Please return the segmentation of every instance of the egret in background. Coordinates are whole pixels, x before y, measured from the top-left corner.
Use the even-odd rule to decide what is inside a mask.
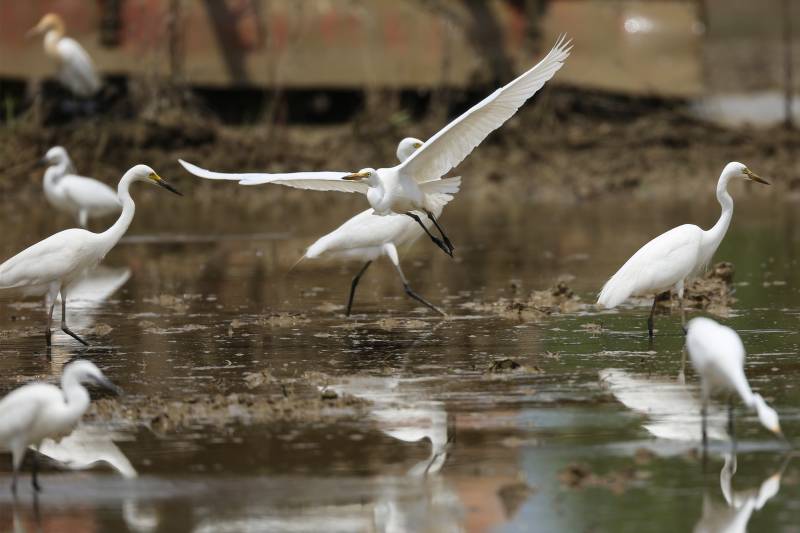
[[[686,280],[699,274],[706,268],[727,232],[733,213],[733,200],[727,190],[730,179],[741,178],[763,184],[770,185],[740,162],[731,162],[725,166],[717,184],[716,195],[722,209],[720,218],[713,227],[705,231],[696,225],[686,224],[675,228],[653,239],[637,251],[606,283],[600,293],[597,303],[608,309],[614,308],[632,296],[637,295],[642,296],[656,293],[647,323],[649,336],[653,338],[653,315],[660,294],[674,289],[679,296],[683,323],[685,319],[683,312],[683,295]]]
[[[740,338],[735,331],[708,318],[700,317],[691,320],[688,324],[686,343],[691,362],[701,381],[702,406],[701,410],[703,447],[707,446],[706,420],[708,399],[713,392],[727,393],[729,401],[728,431],[733,441],[735,434],[733,412],[733,395],[738,394],[744,404],[755,411],[761,424],[770,431],[782,437],[778,416],[775,410],[768,406],[762,397],[757,393],[753,393],[744,372],[745,350]]]
[[[78,228],[61,231],[29,247],[0,265],[0,289],[49,286],[47,301],[51,302],[45,334],[47,345],[51,344],[51,327],[53,311],[57,295],[61,295],[61,330],[83,344],[89,344],[68,328],[66,317],[66,305],[70,290],[81,278],[85,271],[96,266],[117,243],[127,230],[133,220],[135,205],[129,191],[130,184],[139,180],[157,184],[176,194],[181,194],[168,184],[149,167],[141,164],[133,167],[124,174],[118,185],[118,198],[123,207],[119,218],[109,229],[99,234]]]
[[[28,32],[29,37],[44,34],[44,50],[46,55],[53,60],[57,68],[57,80],[75,96],[88,99],[99,91],[101,84],[91,59],[87,52],[76,40],[65,36],[65,26],[63,20],[58,14],[48,13],[41,19],[37,25]]]
[[[45,438],[59,439],[70,434],[90,404],[90,395],[82,383],[94,383],[119,394],[119,389],[109,381],[94,364],[86,360],[77,360],[65,366],[62,376],[60,389],[52,384],[40,383],[27,384],[12,391],[0,401],[0,446],[11,452],[13,469],[12,490],[16,495],[17,477],[27,448],[31,446],[37,449]],[[41,489],[37,478],[38,470],[38,461],[34,453],[32,476],[32,485],[37,492]]]
[[[377,216],[371,208],[348,220],[337,229],[320,238],[308,248],[301,259],[312,259],[328,257],[344,259],[355,259],[365,262],[352,281],[345,314],[350,315],[357,286],[361,278],[373,261],[384,255],[392,262],[400,277],[407,295],[439,314],[446,315],[440,309],[412,290],[400,266],[398,248],[403,249],[411,246],[424,233],[419,225],[411,218],[393,213],[385,216]],[[397,157],[401,162],[409,157],[424,142],[413,138],[405,138],[398,144]],[[442,208],[453,198],[452,194],[443,194],[440,203],[433,212],[435,218],[440,216]],[[460,178],[453,178],[456,192],[460,183]],[[432,221],[424,221],[424,228],[432,225]]]
[[[97,180],[77,175],[74,165],[66,150],[60,146],[56,146],[49,149],[42,161],[49,165],[44,175],[43,186],[47,200],[56,208],[75,217],[82,228],[87,228],[89,217],[99,217],[119,212],[121,207],[117,194],[112,188]]]
[[[357,172],[302,172],[282,174],[248,173],[224,173],[212,172],[182,161],[182,165],[191,173],[202,178],[239,181],[243,185],[256,185],[264,183],[274,183],[304,189],[365,194],[375,214],[382,216],[394,213],[405,214],[419,224],[435,244],[449,255],[453,255],[453,246],[436,218],[436,211],[443,207],[442,198],[457,192],[460,182],[457,178],[441,179],[444,175],[462,161],[493,131],[502,125],[562,67],[571,50],[571,43],[563,36],[542,61],[510,83],[498,89],[431,137],[409,157],[397,166],[377,169],[365,168]],[[435,237],[423,223],[419,213],[424,214],[435,226],[442,238]]]

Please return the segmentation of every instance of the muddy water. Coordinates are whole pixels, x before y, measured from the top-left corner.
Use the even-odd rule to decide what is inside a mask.
[[[107,410],[95,410],[73,443],[50,449],[51,457],[76,464],[106,463],[78,472],[51,465],[41,478],[45,489],[35,504],[26,482],[16,505],[8,490],[10,459],[0,461],[0,529],[22,531],[635,531],[676,531],[748,523],[751,530],[794,532],[800,512],[800,466],[740,408],[736,468],[724,432],[724,413],[716,412],[711,422],[712,446],[706,465],[697,454],[697,378],[687,369],[685,386],[680,384],[682,337],[677,316],[657,316],[658,337],[651,346],[643,333],[645,307],[630,306],[614,312],[587,311],[525,323],[474,312],[473,302],[488,302],[566,281],[584,300],[591,300],[604,279],[644,240],[675,224],[691,221],[710,226],[719,211],[712,201],[641,204],[623,196],[610,203],[564,207],[516,205],[507,211],[491,200],[461,196],[443,218],[457,249],[454,261],[423,240],[400,258],[413,287],[452,315],[442,321],[404,296],[393,268],[381,261],[370,269],[358,291],[353,319],[341,316],[354,265],[308,262],[286,273],[305,245],[362,206],[349,197],[322,209],[258,210],[241,208],[258,189],[212,199],[192,197],[190,180],[179,183],[189,194],[181,200],[144,190],[129,238],[108,255],[104,269],[87,281],[69,316],[72,327],[93,344],[85,350],[60,333],[50,354],[43,348],[41,302],[7,294],[0,304],[0,387],[4,391],[32,379],[56,380],[64,364],[76,356],[94,359],[127,394],[117,401],[95,393]],[[725,321],[739,330],[749,351],[748,370],[752,383],[779,411],[788,437],[800,434],[797,350],[800,305],[795,206],[775,198],[757,201],[738,188],[734,226],[716,257],[736,263],[737,301]],[[66,219],[36,213],[41,206],[33,199],[2,208],[2,257],[69,223]],[[494,362],[512,359],[520,368],[490,370]]]

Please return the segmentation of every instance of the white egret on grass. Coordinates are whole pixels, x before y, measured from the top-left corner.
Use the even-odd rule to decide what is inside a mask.
[[[371,208],[355,216],[330,233],[320,238],[308,248],[301,259],[313,259],[327,257],[345,259],[355,259],[365,262],[352,281],[345,315],[350,315],[357,285],[371,263],[380,257],[385,256],[392,262],[400,277],[407,295],[434,311],[444,315],[445,313],[411,289],[407,279],[400,267],[398,249],[406,249],[424,234],[418,223],[406,216],[392,213],[378,217]],[[405,138],[398,144],[397,155],[401,162],[410,156],[424,142],[413,138]],[[434,217],[440,216],[442,209],[453,197],[460,185],[460,177],[452,178],[453,186],[453,193],[440,193],[436,206],[433,212]],[[433,224],[429,219],[423,222],[426,228]]]
[[[435,211],[441,208],[441,196],[456,193],[459,183],[454,178],[442,179],[444,175],[462,161],[493,131],[501,126],[559,70],[569,55],[571,43],[563,36],[542,61],[510,83],[498,89],[427,140],[419,149],[397,166],[386,168],[365,168],[357,172],[304,172],[273,174],[261,173],[222,173],[209,171],[183,161],[180,162],[191,174],[208,179],[237,180],[243,185],[274,183],[304,189],[365,194],[376,215],[404,214],[415,220],[441,249],[452,257],[453,246],[436,219]],[[418,213],[424,214],[439,231],[441,239],[434,236],[423,223]]]
[[[31,383],[13,390],[0,401],[0,445],[12,453],[13,476],[11,490],[16,493],[18,473],[26,451],[30,445],[36,449],[46,438],[59,439],[71,433],[90,404],[90,397],[83,383],[94,383],[116,392],[120,392],[94,364],[86,360],[77,360],[65,366],[61,381],[61,388],[45,383]],[[32,483],[35,490],[40,491],[37,476],[38,462],[34,454],[32,477]]]
[[[686,346],[693,366],[701,380],[702,408],[701,406],[703,446],[707,446],[706,420],[709,397],[716,392],[727,393],[729,402],[728,430],[732,439],[734,438],[733,395],[738,394],[744,404],[755,411],[761,424],[770,431],[782,437],[778,416],[775,410],[768,406],[760,394],[752,392],[744,372],[745,350],[740,338],[734,330],[705,317],[697,317],[688,322],[688,330],[686,338]]]
[[[60,146],[56,146],[49,149],[42,161],[49,165],[44,175],[43,186],[47,200],[56,208],[75,217],[81,227],[86,228],[90,217],[99,217],[119,212],[121,207],[117,194],[111,187],[97,180],[77,175],[75,168],[66,150]]]
[[[730,179],[740,178],[768,185],[770,184],[758,176],[741,163],[731,162],[725,166],[717,184],[716,195],[722,209],[720,217],[716,224],[707,231],[695,225],[686,224],[676,227],[650,241],[641,248],[607,281],[599,295],[598,303],[608,309],[616,307],[630,297],[636,295],[642,296],[656,293],[647,323],[649,336],[653,337],[653,317],[659,294],[675,289],[679,297],[683,322],[683,293],[686,280],[699,274],[706,268],[727,232],[733,213],[733,200],[727,190]]]
[[[29,37],[44,33],[44,48],[46,55],[55,62],[57,69],[57,80],[76,96],[84,98],[91,97],[102,87],[91,59],[87,52],[76,40],[65,36],[65,26],[61,16],[50,12],[42,18],[37,25],[28,32]]]
[[[51,327],[53,310],[57,295],[61,294],[61,330],[85,345],[89,345],[83,339],[69,329],[66,318],[66,304],[71,288],[79,281],[86,270],[95,267],[117,243],[127,230],[133,219],[135,206],[128,189],[133,182],[144,181],[155,183],[176,194],[181,194],[168,184],[149,167],[141,164],[133,167],[124,174],[118,185],[118,198],[123,207],[120,217],[109,229],[99,234],[82,229],[70,229],[59,232],[27,248],[0,265],[0,289],[49,286],[48,302],[51,302],[45,334],[47,345],[51,344]]]

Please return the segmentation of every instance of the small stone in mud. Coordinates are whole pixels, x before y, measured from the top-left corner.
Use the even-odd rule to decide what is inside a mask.
[[[520,364],[508,358],[500,360],[493,361],[489,368],[489,372],[497,373],[511,371],[521,368]]]
[[[270,372],[266,370],[261,370],[263,371],[245,374],[244,379],[246,386],[250,389],[256,388],[266,383],[270,383],[274,381],[274,378]]]
[[[519,482],[502,486],[497,492],[499,498],[503,505],[507,521],[512,519],[516,514],[519,509],[528,499],[535,492],[534,488],[523,482]]]
[[[100,336],[105,336],[109,334],[114,329],[110,325],[102,323],[95,325],[92,329],[92,334]]]
[[[303,313],[274,313],[265,317],[264,317],[259,320],[259,325],[267,325],[273,327],[287,327],[309,322],[309,320]]]
[[[334,400],[338,398],[338,394],[333,390],[331,389],[327,389],[321,392],[321,399],[324,400]]]

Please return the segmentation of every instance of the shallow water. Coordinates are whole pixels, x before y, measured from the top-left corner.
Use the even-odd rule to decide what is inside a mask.
[[[737,470],[730,484],[723,469],[730,446],[724,435],[724,413],[713,415],[711,452],[705,465],[698,454],[697,381],[689,368],[680,384],[682,336],[678,316],[658,315],[656,341],[650,345],[643,328],[647,307],[628,306],[613,312],[584,312],[527,323],[477,313],[468,305],[552,286],[560,277],[589,302],[607,276],[645,240],[681,222],[710,226],[719,212],[713,201],[637,204],[625,197],[599,204],[558,207],[518,205],[509,210],[463,194],[442,218],[457,248],[454,261],[423,240],[400,259],[413,287],[452,316],[442,321],[405,296],[393,268],[382,260],[368,271],[359,289],[352,319],[341,316],[355,264],[307,262],[286,274],[304,247],[324,231],[363,207],[351,198],[321,210],[297,208],[294,215],[238,209],[243,194],[271,194],[266,188],[211,202],[193,199],[188,178],[180,184],[190,195],[181,200],[146,192],[128,238],[109,254],[102,270],[70,309],[70,325],[93,344],[85,350],[60,333],[48,355],[41,334],[44,316],[40,302],[7,295],[0,305],[0,387],[4,392],[31,379],[57,380],[63,365],[76,356],[92,358],[126,392],[121,404],[145,404],[152,398],[188,401],[217,394],[267,394],[244,377],[265,370],[289,398],[307,382],[369,401],[365,410],[343,408],[280,421],[255,422],[237,410],[227,419],[163,426],[128,420],[88,421],[84,456],[99,451],[121,471],[102,466],[75,472],[51,466],[42,477],[44,490],[35,506],[26,481],[17,504],[3,487],[9,480],[10,459],[0,461],[0,529],[23,531],[598,531],[674,531],[746,523],[752,531],[796,531],[800,507],[800,467],[748,412],[738,408]],[[800,433],[797,350],[799,310],[795,205],[775,199],[756,200],[737,187],[735,224],[715,258],[735,263],[738,301],[724,321],[739,331],[749,352],[747,371],[752,383],[778,410],[789,439]],[[69,223],[42,215],[22,225],[31,208],[2,209],[3,257]],[[509,358],[522,365],[515,371],[490,373],[492,362]],[[124,458],[139,475],[125,478]]]

